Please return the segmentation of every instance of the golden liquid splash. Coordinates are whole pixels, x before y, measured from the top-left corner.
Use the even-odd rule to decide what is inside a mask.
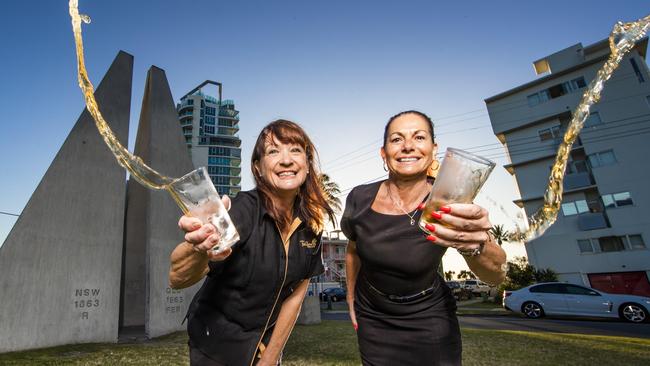
[[[599,101],[604,84],[611,76],[626,53],[632,49],[637,41],[644,37],[650,27],[650,15],[635,22],[625,23],[617,22],[609,38],[611,53],[607,61],[598,72],[596,78],[591,82],[580,103],[574,112],[570,123],[559,148],[544,197],[544,206],[528,218],[528,229],[524,230],[519,229],[507,236],[509,241],[529,241],[541,236],[556,220],[562,200],[564,173],[572,146],[590,112],[590,107]],[[81,33],[81,22],[90,23],[90,17],[78,13],[78,0],[69,0],[69,12],[71,17],[78,61],[78,73],[79,85],[83,92],[87,109],[93,118],[102,137],[121,166],[128,170],[138,182],[149,188],[158,190],[166,188],[185,213],[188,211],[171,188],[170,184],[174,179],[160,174],[145,164],[142,159],[130,153],[117,139],[99,111],[94,95],[94,88],[88,77],[84,62],[83,43]]]
[[[563,189],[563,180],[566,166],[572,146],[583,126],[586,119],[589,115],[591,106],[599,101],[604,84],[608,80],[619,65],[626,53],[633,49],[637,41],[644,37],[650,27],[650,15],[635,22],[624,23],[618,22],[609,37],[609,43],[611,52],[608,59],[598,72],[596,78],[590,83],[573,115],[559,148],[544,197],[544,205],[536,212],[528,218],[528,228],[524,230],[518,230],[508,235],[507,241],[530,241],[542,235],[555,221],[561,206]]]
[[[130,153],[118,140],[109,126],[104,119],[100,111],[94,96],[94,88],[88,77],[85,65],[83,44],[81,28],[81,23],[90,23],[90,16],[79,14],[78,7],[78,0],[69,0],[69,13],[71,17],[74,35],[78,65],[78,79],[79,85],[83,92],[87,110],[88,110],[95,122],[97,128],[104,141],[111,151],[120,165],[129,171],[132,177],[140,183],[148,188],[157,190],[166,189],[172,196],[172,197],[185,213],[189,210],[179,199],[177,195],[170,186],[174,179],[163,175],[159,173],[144,163],[141,158]]]

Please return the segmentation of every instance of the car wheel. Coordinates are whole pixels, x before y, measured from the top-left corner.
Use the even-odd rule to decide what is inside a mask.
[[[641,323],[648,320],[648,311],[642,306],[638,304],[634,303],[627,303],[622,305],[619,309],[619,316],[624,320],[630,322],[637,323]]]
[[[522,306],[521,310],[524,315],[529,318],[535,319],[540,318],[544,316],[544,312],[543,309],[540,304],[539,304],[535,302],[525,302]]]

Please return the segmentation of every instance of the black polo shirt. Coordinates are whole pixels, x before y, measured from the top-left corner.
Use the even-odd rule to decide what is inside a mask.
[[[267,345],[283,301],[291,294],[301,281],[323,273],[324,269],[321,256],[321,235],[315,233],[299,218],[293,223],[288,246],[288,260],[280,233],[275,222],[264,207],[256,189],[239,193],[233,200],[229,213],[240,235],[240,241],[234,245],[232,254],[224,261],[209,263],[210,270],[203,285],[194,297],[188,313],[188,330],[191,345],[217,361],[229,366],[240,365],[250,365],[257,361],[257,350]]]

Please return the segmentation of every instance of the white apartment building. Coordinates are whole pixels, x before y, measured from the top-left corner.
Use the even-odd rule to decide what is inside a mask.
[[[232,100],[222,100],[222,83],[207,80],[182,97],[177,106],[179,120],[193,163],[196,168],[203,166],[207,168],[210,177],[220,195],[229,195],[233,197],[241,190],[241,141],[237,135],[238,131],[239,115]],[[202,88],[209,84],[218,86],[218,97],[211,96],[202,92]]]
[[[562,209],[555,224],[541,237],[525,244],[530,263],[539,268],[551,268],[559,274],[560,280],[590,286],[607,292],[636,294],[650,296],[650,162],[650,74],[645,60],[648,41],[646,37],[625,57],[611,79],[605,85],[601,101],[592,107],[590,116],[572,149],[565,177]],[[529,216],[541,207],[550,172],[562,136],[587,86],[610,54],[607,39],[585,47],[579,43],[534,62],[534,69],[540,77],[485,100],[494,133],[504,146],[511,162],[504,167],[514,176],[522,198],[516,202]]]

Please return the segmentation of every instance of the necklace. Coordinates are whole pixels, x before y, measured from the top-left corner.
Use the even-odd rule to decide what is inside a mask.
[[[395,207],[399,208],[405,214],[409,217],[411,226],[415,225],[415,220],[414,218],[417,213],[417,208],[414,210],[412,214],[410,214],[404,209],[402,204],[397,202],[393,197],[390,187],[390,185],[387,181],[386,187],[387,185],[388,194]]]

